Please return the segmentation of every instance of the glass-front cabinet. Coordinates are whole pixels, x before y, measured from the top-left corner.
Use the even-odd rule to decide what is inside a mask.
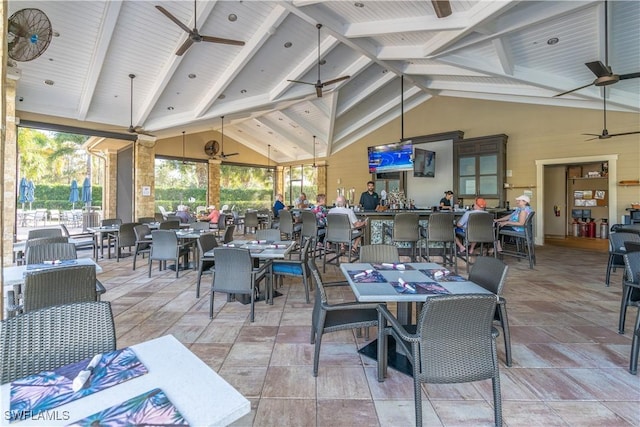
[[[503,206],[505,199],[504,187],[506,168],[506,150],[507,136],[502,134],[477,138],[454,141],[454,184],[458,198],[469,198],[482,197],[486,199],[493,199],[498,206]]]

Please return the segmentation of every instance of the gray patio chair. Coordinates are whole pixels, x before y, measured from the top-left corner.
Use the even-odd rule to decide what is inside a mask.
[[[269,265],[265,264],[257,268],[253,268],[253,261],[248,249],[225,247],[215,247],[214,252],[215,264],[210,296],[210,308],[209,312],[210,318],[213,318],[214,296],[215,292],[220,292],[235,295],[249,295],[250,301],[250,322],[254,322],[255,318],[255,302],[259,294],[259,282],[265,280],[268,282]],[[270,286],[268,285],[265,291],[266,299],[270,300]]]
[[[94,259],[97,259],[97,247],[95,237],[93,233],[78,233],[70,234],[65,224],[60,224],[60,227],[64,236],[68,238],[72,238],[74,240],[74,244],[77,249],[91,248],[93,255]]]
[[[283,277],[294,277],[301,278],[305,292],[305,299],[307,304],[310,304],[309,292],[310,272],[307,263],[309,259],[311,246],[315,242],[311,239],[307,239],[301,251],[301,258],[298,260],[273,260],[271,266],[272,273],[275,280],[279,280],[280,286],[282,283]],[[274,229],[275,230],[258,230],[261,231],[278,231]]]
[[[144,258],[145,254],[150,256],[152,240],[148,237],[151,233],[150,227],[146,224],[139,224],[133,227],[133,231],[135,236],[135,248],[133,256],[133,269],[135,272],[136,266],[137,256],[140,255]]]
[[[479,250],[481,254],[485,244],[490,245],[493,249],[493,256],[497,258],[496,237],[494,225],[494,216],[487,212],[475,212],[469,215],[468,220],[464,234],[460,235],[461,239],[466,250],[462,257],[466,264],[467,272],[469,272],[469,267],[471,264],[469,252],[471,244],[474,243],[480,246]]]
[[[191,227],[195,230],[193,231],[207,232],[210,230],[210,226],[209,222],[207,222],[199,221],[192,224]]]
[[[179,219],[177,220],[168,220],[170,219],[160,222],[159,226],[159,230],[179,230],[180,228],[180,223]]]
[[[154,223],[155,221],[155,217],[139,217],[137,222],[141,224],[147,224]]]
[[[535,212],[531,211],[528,215],[524,225],[523,226],[525,231],[521,232],[505,229],[498,229],[498,237],[501,241],[502,251],[500,256],[512,256],[518,259],[528,259],[530,268],[532,270],[536,262],[534,236],[533,226],[534,224],[533,220],[535,216]],[[505,237],[509,237],[512,242],[511,245],[507,246]]]
[[[508,267],[504,262],[494,257],[477,257],[476,261],[473,266],[469,274],[469,280],[481,286],[496,295],[497,299],[497,305],[494,320],[498,322],[503,332],[506,362],[507,366],[512,366],[512,357],[510,341],[510,333],[506,305],[507,301],[503,296],[503,289],[506,279]]]
[[[280,240],[280,234],[279,230],[275,229],[258,229],[256,232],[255,237],[257,240],[278,241]]]
[[[625,330],[626,312],[628,306],[637,307],[640,313],[640,281],[638,275],[640,272],[640,252],[635,252],[630,252],[623,255],[623,260],[625,264],[625,277],[623,283],[621,302],[619,317],[619,325],[618,334],[624,334]]]
[[[54,237],[44,237],[36,238],[25,241],[24,253],[22,261],[26,262],[26,256],[30,248],[37,245],[43,245],[51,243],[68,243],[68,238],[63,236],[56,236]]]
[[[23,377],[87,359],[97,354],[116,350],[116,337],[112,312],[109,302],[82,302],[71,304],[60,305],[26,313],[22,315],[1,321],[0,326],[0,383],[4,384]]]
[[[449,213],[432,213],[429,217],[426,230],[426,256],[427,262],[430,262],[430,242],[443,243],[442,254],[442,265],[452,265],[457,275],[457,261],[455,255],[456,244],[455,243],[454,218],[453,214]]]
[[[98,297],[96,289],[96,276],[95,267],[91,265],[78,265],[34,271],[27,271],[22,291],[22,305],[7,305],[7,311],[11,313],[25,313],[51,306],[76,302],[97,301]],[[10,293],[9,298],[9,304],[12,296]],[[13,302],[17,297],[13,295]]]
[[[233,235],[235,230],[235,225],[228,225],[225,230],[223,241],[224,244],[229,243],[234,240],[233,239]]]
[[[246,235],[247,231],[256,233],[260,226],[258,218],[258,211],[248,211],[245,213],[243,234]]]
[[[416,248],[419,242],[422,238],[420,231],[419,219],[419,215],[412,213],[399,213],[395,215],[393,225],[392,227],[387,224],[383,224],[383,240],[385,235],[388,235],[394,243],[399,242],[404,242],[409,244],[411,249],[411,257],[412,261],[416,259]]]
[[[625,267],[623,256],[626,252],[625,242],[640,242],[640,234],[629,232],[618,231],[609,233],[609,254],[606,272],[606,278],[605,280],[606,286],[610,286],[610,280],[611,270],[615,271],[617,267]]]
[[[198,273],[196,287],[196,298],[199,298],[200,292],[201,279],[203,274],[213,273],[212,268],[215,264],[215,258],[212,256],[205,256],[205,253],[217,247],[218,245],[216,237],[214,233],[205,233],[197,238],[197,248],[199,252],[199,258]]]
[[[151,277],[151,272],[153,261],[159,261],[161,271],[166,265],[166,261],[175,261],[176,278],[178,278],[180,269],[179,260],[182,256],[184,260],[185,269],[188,265],[188,259],[190,251],[190,244],[180,244],[174,230],[152,230],[152,241],[151,250],[149,258],[149,264],[148,277]]]
[[[45,261],[77,259],[77,249],[73,243],[63,242],[57,242],[55,243],[40,244],[38,245],[30,246],[27,252],[25,259],[27,265],[43,263]]]
[[[325,239],[325,245],[327,245],[323,259],[323,272],[326,272],[326,264],[335,263],[339,267],[341,254],[341,246],[343,245],[347,248],[345,252],[348,262],[352,262],[358,259],[358,255],[355,254],[354,247],[354,241],[362,235],[362,233],[353,229],[350,221],[348,215],[344,214],[328,214],[326,218],[327,220]],[[334,258],[328,259],[330,252],[335,254]]]
[[[496,297],[492,295],[470,294],[436,296],[427,298],[417,324],[416,333],[411,333],[405,329],[385,306],[379,306],[378,359],[378,381],[383,382],[387,371],[387,336],[392,335],[403,349],[413,367],[415,414],[415,426],[422,426],[422,405],[421,401],[422,383],[458,383],[492,379],[493,391],[495,426],[502,426],[502,411],[497,353],[495,339],[497,332],[492,326],[495,311]]]
[[[63,233],[61,229],[56,227],[57,228],[53,228],[33,229],[28,231],[27,240],[46,237],[54,237],[63,236]]]
[[[383,244],[375,244],[373,245],[362,245],[360,248],[360,254],[359,261],[363,263],[399,263],[400,261],[398,249],[395,245]]]
[[[349,303],[330,304],[324,287],[348,286],[347,282],[323,283],[322,279],[313,259],[309,259],[307,264],[316,286],[315,293],[315,298],[312,316],[311,336],[310,343],[315,344],[314,351],[313,377],[318,377],[318,370],[322,336],[327,333],[344,330],[367,328],[378,325],[377,303],[359,303],[355,302]]]
[[[136,236],[134,232],[134,227],[141,224],[140,223],[132,222],[130,223],[124,223],[120,225],[118,233],[113,234],[115,241],[114,249],[116,257],[116,261],[119,262],[119,259],[123,257],[122,248],[128,248],[128,256],[132,255],[132,247],[136,247]]]

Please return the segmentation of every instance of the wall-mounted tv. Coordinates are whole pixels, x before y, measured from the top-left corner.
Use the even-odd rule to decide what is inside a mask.
[[[370,173],[375,173],[413,170],[413,149],[411,140],[401,142],[393,143],[382,145],[368,147],[368,160]]]
[[[413,177],[422,177],[435,178],[435,165],[436,153],[433,151],[426,150],[418,148],[415,148],[414,156],[413,169]]]

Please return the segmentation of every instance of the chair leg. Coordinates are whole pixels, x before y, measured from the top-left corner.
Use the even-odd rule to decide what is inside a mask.
[[[199,264],[197,280],[196,287],[196,298],[199,298],[200,294],[200,288],[202,275],[203,265],[203,261],[201,260]]]
[[[621,301],[620,311],[619,318],[619,325],[618,334],[624,334],[627,307],[631,292],[631,287],[623,285],[623,291]]]
[[[640,348],[640,308],[639,308],[637,316],[634,330],[634,334],[632,342],[630,358],[630,363],[629,370],[631,374],[636,375],[637,371],[638,360]]]
[[[214,292],[212,288],[211,291],[210,300],[210,304],[209,315],[210,319],[213,319],[214,300]]]
[[[316,377],[318,376],[318,371],[319,359],[321,344],[322,337],[322,333],[317,333],[319,334],[316,334],[315,342],[314,355],[313,376]]]
[[[416,426],[423,426],[422,419],[421,394],[421,384],[419,380],[419,363],[414,362],[413,365],[414,389],[414,398],[415,410]],[[413,344],[414,350],[414,355],[417,348],[415,343]]]
[[[506,306],[506,302],[502,302],[498,304],[498,314],[501,327],[503,331],[505,350],[506,366],[511,367],[512,365],[512,355],[510,341],[510,334]]]
[[[610,253],[607,265],[605,280],[606,286],[609,287],[610,285],[610,277],[613,261],[614,255]]]
[[[498,364],[497,355],[497,351],[494,339],[493,345],[494,357],[495,371],[494,376],[492,379],[492,383],[494,402],[494,420],[495,426],[500,427],[502,426],[502,404],[501,399],[500,380]]]

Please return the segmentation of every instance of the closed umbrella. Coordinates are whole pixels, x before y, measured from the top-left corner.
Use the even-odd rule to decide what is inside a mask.
[[[77,181],[74,179],[71,183],[70,193],[69,200],[72,204],[72,209],[75,209],[75,203],[76,203],[80,200],[79,195],[79,191]]]
[[[28,201],[29,205],[29,210],[32,210],[32,204],[35,200],[35,186],[32,180],[29,180],[27,184],[25,198],[27,203]]]
[[[28,183],[25,177],[24,177],[20,179],[19,189],[18,202],[22,204],[22,208],[24,211],[24,205],[26,201],[26,196]]]
[[[90,180],[87,176],[83,182],[82,191],[82,200],[85,204],[85,206],[88,212],[90,205],[91,207],[92,199],[92,189]]]

